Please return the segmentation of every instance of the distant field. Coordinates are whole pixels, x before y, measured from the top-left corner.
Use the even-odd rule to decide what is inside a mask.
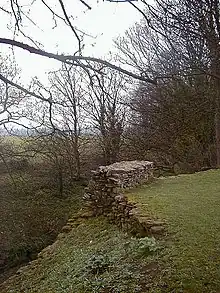
[[[164,277],[159,280],[165,283],[165,287],[154,292],[162,292],[215,293],[220,292],[220,170],[210,170],[210,171],[187,175],[182,175],[174,177],[168,177],[156,180],[153,184],[136,189],[129,193],[129,198],[139,203],[139,207],[145,215],[149,215],[167,220],[168,224],[169,239],[166,244],[167,248],[162,258],[162,260],[165,265]]]
[[[0,138],[3,142],[13,144],[17,146],[18,145],[24,143],[27,138],[18,136],[5,136]]]

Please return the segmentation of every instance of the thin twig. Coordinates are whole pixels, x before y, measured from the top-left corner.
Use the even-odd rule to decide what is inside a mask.
[[[62,0],[59,0],[60,5],[64,14],[65,18],[74,34],[78,41],[79,53],[81,53],[81,42],[80,38],[77,33],[70,20],[67,14],[64,4]]]

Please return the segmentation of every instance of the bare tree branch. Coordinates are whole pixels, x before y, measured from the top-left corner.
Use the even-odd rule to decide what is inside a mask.
[[[0,11],[1,10],[6,13],[9,14],[11,14],[11,12],[7,10],[2,7],[0,7]]]
[[[78,0],[90,10],[92,9],[91,6],[90,6],[83,0]]]
[[[28,90],[21,86],[16,83],[15,83],[2,75],[1,73],[0,75],[0,81],[1,79],[4,83],[9,84],[14,87],[22,91],[27,94],[32,96],[36,98],[46,102],[50,102],[49,99],[44,98],[44,97],[37,94]]]
[[[78,41],[78,45],[79,49],[78,51],[81,55],[81,42],[80,38],[77,33],[70,20],[69,16],[67,14],[64,4],[62,0],[59,0],[60,5],[61,7],[66,20],[68,23],[70,27]]]
[[[31,46],[27,44],[23,43],[10,39],[4,38],[0,38],[0,43],[14,46],[30,52],[30,53],[57,60],[65,63],[70,64],[69,61],[73,61],[72,65],[76,65],[80,65],[75,63],[73,62],[81,61],[88,61],[103,65],[110,68],[123,73],[138,80],[149,83],[156,84],[156,78],[152,79],[136,74],[118,66],[111,63],[105,60],[98,58],[86,56],[80,56],[68,55],[56,54],[48,52],[45,51]],[[84,65],[85,67],[85,64],[81,64]]]

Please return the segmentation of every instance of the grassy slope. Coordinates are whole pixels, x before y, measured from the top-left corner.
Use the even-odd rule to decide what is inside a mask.
[[[1,273],[1,268],[5,266],[5,260],[8,264],[8,267],[19,264],[20,262],[25,261],[35,253],[51,243],[59,232],[69,217],[78,207],[79,197],[82,191],[82,187],[78,186],[70,192],[68,197],[64,198],[55,197],[50,190],[21,190],[21,192],[14,192],[10,186],[8,176],[0,175],[0,187],[1,191],[0,202],[0,273]],[[0,274],[0,281],[4,280],[5,274]]]
[[[219,292],[220,288],[220,189],[220,170],[213,170],[206,172],[202,172],[190,175],[182,175],[175,177],[169,177],[157,180],[152,185],[139,188],[130,192],[129,198],[139,203],[139,208],[146,214],[156,217],[166,219],[168,223],[169,240],[167,243],[167,248],[162,259],[166,265],[166,271],[163,280],[168,288],[158,289],[158,292],[184,292],[203,293]]]
[[[56,292],[62,293],[106,292],[118,293],[141,292],[147,292],[148,286],[152,287],[151,283],[153,279],[154,271],[158,271],[156,264],[152,263],[153,257],[148,250],[148,238],[140,240],[131,238],[125,233],[121,231],[116,227],[107,223],[105,219],[101,218],[96,218],[81,223],[78,227],[74,229],[64,238],[58,241],[53,255],[49,254],[42,259],[38,259],[36,263],[29,265],[23,273],[8,281],[4,287],[0,288],[1,293],[12,292],[10,293],[26,292],[30,293],[34,292],[43,293]],[[154,243],[149,246],[154,249]]]
[[[54,293],[58,292],[77,293],[93,292],[132,293],[137,292],[166,293],[217,293],[220,289],[220,250],[219,246],[220,240],[220,171],[216,170],[189,175],[184,175],[159,179],[150,185],[131,190],[128,194],[129,198],[139,203],[139,207],[145,215],[168,220],[168,236],[160,240],[160,245],[167,247],[149,256],[140,254],[140,247],[145,249],[147,245],[132,239],[127,235],[113,226],[108,224],[102,219],[94,219],[82,224],[59,242],[53,254],[49,254],[43,259],[38,260],[36,264],[29,265],[24,273],[18,275],[6,283],[4,288],[0,288],[0,293],[19,292]]]

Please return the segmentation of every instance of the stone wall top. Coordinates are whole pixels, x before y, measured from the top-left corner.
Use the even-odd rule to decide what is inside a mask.
[[[117,162],[107,166],[100,166],[98,170],[103,172],[116,173],[124,173],[141,169],[145,169],[152,168],[153,166],[153,162],[147,161],[139,161],[136,160],[132,161],[125,161]]]

